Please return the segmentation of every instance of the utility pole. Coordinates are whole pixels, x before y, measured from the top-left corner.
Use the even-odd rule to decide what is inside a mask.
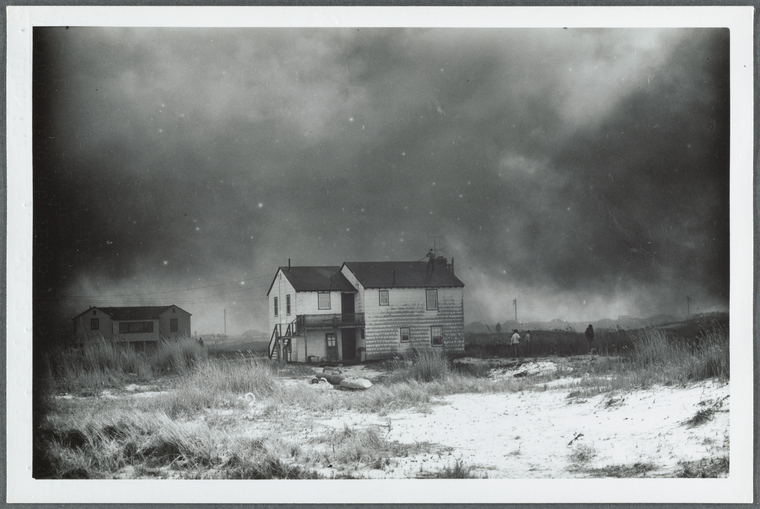
[[[687,303],[687,316],[690,316],[690,296],[688,296],[686,297]]]
[[[515,316],[515,322],[518,322],[517,305],[517,299],[514,299],[513,304],[514,302]]]
[[[226,307],[224,310],[224,335],[225,339],[227,337],[226,328]]]

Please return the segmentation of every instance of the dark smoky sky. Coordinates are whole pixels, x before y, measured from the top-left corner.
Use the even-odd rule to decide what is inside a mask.
[[[465,319],[493,323],[513,316],[512,300],[517,298],[521,319],[592,320],[620,315],[685,314],[687,294],[695,311],[728,308],[729,266],[729,34],[727,29],[316,29],[52,28],[34,30],[34,290],[36,326],[65,321],[91,305],[177,304],[192,313],[198,333],[222,332],[224,308],[230,333],[266,328],[266,290],[279,265],[338,265],[347,261],[420,260],[436,240],[465,284]]]

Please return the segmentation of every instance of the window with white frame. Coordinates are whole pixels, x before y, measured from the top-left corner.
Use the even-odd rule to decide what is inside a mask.
[[[431,342],[432,346],[443,346],[443,335],[442,326],[431,326]]]
[[[318,297],[318,309],[323,310],[327,310],[331,309],[330,292],[319,292]]]
[[[382,306],[388,306],[389,304],[389,291],[387,290],[379,290],[379,305]]]
[[[288,317],[291,313],[291,296],[292,295],[288,294],[286,296],[286,315],[288,315]]]
[[[438,298],[437,289],[426,289],[426,310],[438,310]]]
[[[410,328],[408,327],[401,327],[400,330],[400,342],[404,343],[405,342],[409,342],[410,340]]]
[[[273,303],[274,305],[274,316],[277,317],[278,315],[278,297],[274,297]]]

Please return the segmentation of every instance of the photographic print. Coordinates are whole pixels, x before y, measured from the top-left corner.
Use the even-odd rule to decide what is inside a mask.
[[[620,26],[620,17],[579,18],[571,8],[545,22],[511,9],[295,9],[285,16],[266,9],[127,9],[95,12],[60,9],[16,12],[29,73],[16,81],[9,63],[9,104],[15,82],[26,83],[26,136],[9,155],[9,237],[9,297],[27,319],[9,320],[9,373],[14,358],[30,360],[8,405],[30,410],[18,426],[26,440],[9,450],[9,471],[23,467],[14,496],[27,501],[108,501],[150,479],[166,483],[167,495],[131,494],[126,502],[174,501],[299,502],[739,501],[751,494],[751,412],[736,408],[751,401],[751,287],[735,276],[751,267],[751,124],[737,115],[737,86],[751,82],[752,52],[739,53],[747,10],[715,10],[727,20]],[[38,481],[55,487],[49,496],[20,492]],[[229,486],[231,480],[250,480],[217,498],[206,487]],[[14,245],[31,255],[14,274]],[[481,493],[464,498],[462,486],[484,486]],[[596,496],[578,488],[580,479],[594,483]],[[139,11],[151,22],[134,22]]]

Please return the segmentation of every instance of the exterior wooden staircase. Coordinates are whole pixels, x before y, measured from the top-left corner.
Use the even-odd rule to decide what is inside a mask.
[[[296,320],[288,324],[287,325],[284,334],[282,329],[285,324],[276,324],[270,338],[268,349],[268,357],[272,360],[280,361],[280,351],[286,352],[290,344],[291,338],[298,335],[296,332]],[[288,361],[288,355],[284,353],[285,361]]]

